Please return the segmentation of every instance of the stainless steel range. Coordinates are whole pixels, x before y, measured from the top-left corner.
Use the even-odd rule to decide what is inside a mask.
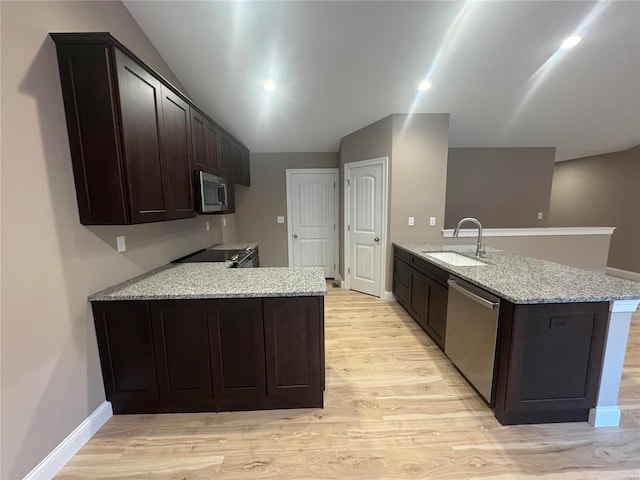
[[[185,263],[208,262],[231,262],[230,268],[254,268],[259,266],[258,248],[234,249],[226,249],[215,245],[206,249],[203,249],[173,261],[172,263]]]

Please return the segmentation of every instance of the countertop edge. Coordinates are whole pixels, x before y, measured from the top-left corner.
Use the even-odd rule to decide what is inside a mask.
[[[326,296],[328,292],[317,291],[313,292],[293,292],[261,293],[249,294],[245,293],[239,294],[218,293],[210,294],[200,294],[164,295],[152,296],[148,295],[108,297],[99,297],[95,295],[88,297],[88,301],[92,303],[97,302],[132,301],[176,300],[196,300],[200,299],[205,300],[231,298],[235,298],[239,299],[246,298],[288,298],[315,297]]]

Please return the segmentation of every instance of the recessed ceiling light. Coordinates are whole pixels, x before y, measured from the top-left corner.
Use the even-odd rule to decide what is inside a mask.
[[[563,49],[569,49],[573,47],[579,43],[582,39],[582,37],[580,36],[574,35],[576,36],[571,36],[565,39],[561,45],[562,50]]]
[[[269,80],[265,82],[263,86],[264,90],[268,92],[272,92],[275,91],[276,87],[275,83],[273,81]]]
[[[425,80],[421,81],[418,87],[418,90],[421,91],[426,91],[430,89],[432,85],[430,81],[428,80]]]

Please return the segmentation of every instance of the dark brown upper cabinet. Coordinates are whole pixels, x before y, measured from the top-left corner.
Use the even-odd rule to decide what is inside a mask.
[[[233,178],[235,183],[247,186],[250,186],[250,164],[249,151],[237,144],[233,146],[232,156],[233,164]]]
[[[224,173],[219,138],[225,131],[203,113],[182,93],[107,33],[51,33],[56,44],[80,219],[81,223],[87,225],[114,224],[132,224],[195,217],[193,172],[195,168],[218,174]],[[234,174],[230,168],[227,178],[232,179]],[[228,134],[234,144],[240,144]]]
[[[222,175],[222,170],[220,150],[220,134],[213,124],[200,113],[192,107],[191,112],[191,133],[194,165],[197,170],[201,170],[216,175]]]
[[[228,199],[228,209],[223,213],[235,213],[235,189],[233,175],[234,168],[233,167],[233,145],[232,140],[223,134],[220,138],[220,151],[222,174],[226,181]]]

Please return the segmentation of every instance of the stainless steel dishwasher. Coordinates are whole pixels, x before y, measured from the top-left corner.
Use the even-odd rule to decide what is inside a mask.
[[[485,399],[488,403],[492,403],[492,392],[499,309],[500,304],[499,298],[475,286],[456,277],[452,276],[448,279],[449,290],[448,295],[447,318],[445,341],[445,353],[460,371]]]

